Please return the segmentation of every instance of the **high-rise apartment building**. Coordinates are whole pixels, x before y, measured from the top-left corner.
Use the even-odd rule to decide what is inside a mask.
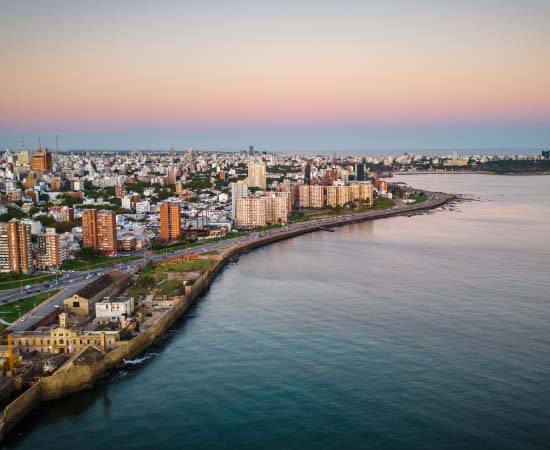
[[[160,238],[165,241],[174,240],[180,237],[182,233],[181,224],[181,206],[179,203],[167,202],[163,202],[160,208]]]
[[[325,204],[324,197],[324,190],[323,186],[319,185],[299,185],[298,200],[298,206],[301,208],[323,208]]]
[[[272,194],[259,197],[250,197],[237,199],[236,204],[237,208],[236,213],[236,226],[243,228],[251,228],[260,227],[273,224],[287,224],[290,211],[290,198],[289,193],[272,193]]]
[[[331,207],[338,206],[344,206],[352,200],[352,190],[350,186],[340,185],[335,185],[331,186],[326,186],[326,204]]]
[[[13,219],[7,223],[0,223],[0,272],[29,273],[33,271],[32,258],[32,253],[31,230],[30,225],[25,224]]]
[[[248,186],[243,180],[239,180],[235,183],[231,183],[232,208],[232,212],[231,217],[234,222],[236,219],[237,199],[244,198],[248,197]]]
[[[32,155],[31,164],[31,170],[36,171],[51,171],[53,167],[53,160],[51,152],[47,150],[38,150]]]
[[[83,212],[82,217],[83,243],[83,247],[91,248],[97,251],[98,247],[97,240],[97,210],[94,209],[90,209]]]
[[[307,185],[299,185],[298,190],[298,207],[301,208],[309,208],[310,206],[310,186],[306,184]]]
[[[70,207],[64,206],[62,208],[61,206],[59,217],[60,217],[60,221],[65,222],[69,222],[74,220],[74,209]]]
[[[325,202],[324,189],[322,185],[312,185],[309,192],[310,196],[310,208],[322,208],[325,206]]]
[[[56,233],[55,228],[46,228],[45,232],[37,235],[36,267],[41,270],[52,269],[58,269],[61,265],[68,257],[69,254],[67,246],[63,243],[60,236]]]
[[[262,161],[253,161],[248,164],[248,174],[247,183],[249,187],[257,187],[263,190],[266,190],[266,164]]]
[[[92,248],[97,251],[109,256],[116,256],[117,250],[116,215],[114,211],[104,210],[97,210],[91,209],[84,212],[82,217],[83,239],[83,246]]]
[[[267,219],[268,223],[277,224],[287,224],[288,220],[291,210],[291,192],[276,192],[269,197],[268,205],[267,206],[270,211],[270,215]]]
[[[357,182],[355,183],[351,183],[350,187],[351,189],[351,200],[357,200],[363,203],[366,203],[372,206],[374,198],[373,197],[373,185],[369,182]]]
[[[238,198],[236,202],[236,227],[249,228],[267,226],[267,197],[248,197],[246,198]]]

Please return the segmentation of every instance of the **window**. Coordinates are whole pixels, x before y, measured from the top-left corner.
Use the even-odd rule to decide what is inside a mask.
[[[64,343],[63,339],[60,339],[59,342],[61,344],[63,344]]]
[[[75,308],[79,308],[80,306],[80,302],[78,301],[73,301],[73,305],[71,305]]]

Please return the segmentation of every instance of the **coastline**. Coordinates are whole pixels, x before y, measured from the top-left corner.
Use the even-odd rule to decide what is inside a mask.
[[[252,241],[241,243],[228,243],[214,265],[202,275],[183,297],[161,316],[153,326],[129,341],[121,341],[120,345],[110,352],[90,351],[90,347],[73,356],[51,376],[42,378],[34,385],[19,396],[6,407],[0,421],[0,440],[30,413],[37,408],[41,403],[61,398],[72,393],[92,388],[97,380],[118,367],[126,360],[135,358],[144,352],[173,325],[204,292],[222,269],[229,261],[243,253],[262,246],[308,233],[354,223],[401,215],[410,215],[434,209],[459,198],[454,194],[430,193],[429,200],[420,204],[403,206],[388,210],[370,211],[327,218],[321,224],[306,222],[294,225],[290,228],[268,231],[262,236]],[[185,254],[162,260],[158,264],[177,259],[185,258]]]

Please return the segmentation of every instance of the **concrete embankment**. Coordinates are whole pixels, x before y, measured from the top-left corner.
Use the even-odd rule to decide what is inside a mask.
[[[94,361],[83,363],[78,359],[84,351],[72,357],[51,376],[42,378],[32,387],[19,396],[6,407],[0,421],[0,442],[8,431],[12,429],[28,414],[38,407],[41,403],[61,398],[72,393],[92,388],[99,377],[124,364],[124,360],[132,359],[142,354],[160,337],[165,334],[168,330],[209,286],[218,273],[230,259],[254,248],[307,233],[347,224],[404,214],[408,214],[438,207],[455,198],[451,195],[445,195],[436,200],[391,211],[376,211],[332,218],[321,224],[304,224],[298,227],[262,236],[255,240],[231,245],[226,248],[217,262],[196,281],[183,298],[164,314],[150,327],[131,340],[120,342],[117,348],[106,353],[100,358]],[[184,254],[175,258],[184,258]]]

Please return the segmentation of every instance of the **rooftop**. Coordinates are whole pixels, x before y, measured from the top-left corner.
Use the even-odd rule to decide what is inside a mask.
[[[116,270],[113,270],[113,271],[102,276],[96,280],[90,283],[75,293],[75,294],[83,298],[88,299],[92,298],[104,289],[126,274]]]
[[[104,357],[105,353],[96,347],[91,345],[90,345],[75,358],[74,364],[81,365],[88,365],[93,363],[99,360]]]
[[[98,302],[99,303],[125,303],[131,300],[130,299],[129,297],[105,297]]]

